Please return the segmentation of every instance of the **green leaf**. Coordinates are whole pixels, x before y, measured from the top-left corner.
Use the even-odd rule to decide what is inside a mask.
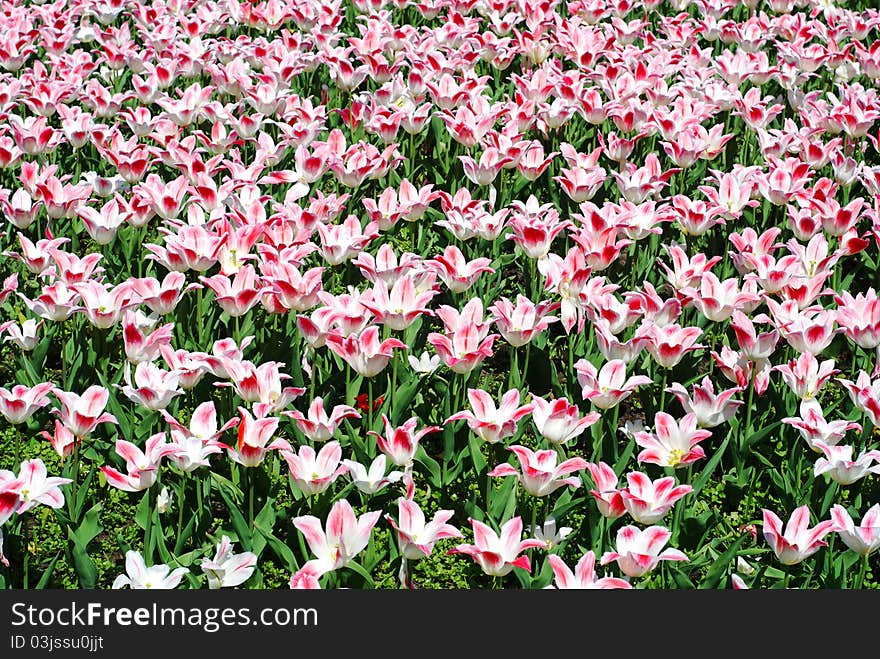
[[[393,426],[397,426],[401,421],[404,414],[409,411],[411,402],[418,390],[424,378],[415,376],[401,386],[399,386],[392,396],[392,405],[390,418]]]
[[[72,511],[73,519],[78,520],[86,502],[90,486],[95,474],[99,471],[96,469],[89,469],[83,482],[79,487],[75,501],[74,510]]]
[[[235,501],[235,496],[229,487],[218,487],[218,491],[226,506],[232,526],[243,548],[247,551],[252,551],[252,537],[251,530],[247,522],[238,508],[239,503]],[[238,490],[232,486],[236,491]]]
[[[78,541],[85,547],[96,537],[100,534],[103,529],[100,522],[100,515],[103,503],[99,502],[86,512],[81,523],[75,532]]]
[[[120,405],[112,391],[105,376],[99,371],[97,374],[100,384],[111,392],[111,394],[108,399],[107,410],[116,418],[120,436],[128,441],[132,441],[133,437],[131,425],[128,414]],[[67,377],[71,377],[73,373],[69,372]],[[67,387],[73,386],[71,382]]]
[[[709,460],[701,472],[699,476],[694,482],[692,496],[694,499],[700,493],[716,469],[722,458],[730,440],[730,434],[728,434],[723,441],[719,448]]]
[[[367,587],[370,589],[374,589],[375,585],[370,575],[366,570],[366,569],[356,562],[355,561],[351,561],[345,565],[351,569],[363,578]]]
[[[699,586],[700,589],[712,589],[717,588],[722,576],[725,574],[731,562],[735,557],[739,548],[748,536],[743,534],[723,553],[713,562]]]
[[[668,566],[673,578],[678,586],[678,587],[686,589],[695,589],[696,586],[687,575],[675,566]]]
[[[89,556],[86,547],[81,543],[73,529],[68,526],[67,530],[67,534],[70,545],[74,566],[78,579],[81,588],[92,589],[95,587],[97,580],[97,570],[95,564]]]
[[[256,528],[264,538],[268,545],[276,555],[280,559],[284,562],[286,569],[292,573],[296,571],[299,567],[295,557],[291,548],[269,530],[265,528],[259,523],[255,523]]]
[[[516,477],[505,477],[501,486],[497,492],[493,495],[489,508],[489,513],[492,518],[500,522],[509,518],[516,508],[517,498],[517,484],[518,482]]]
[[[482,445],[479,439],[471,433],[469,433],[469,445],[471,460],[477,475],[483,474],[488,464],[482,452]]]
[[[428,455],[422,445],[419,445],[415,454],[414,460],[424,466],[428,471],[430,476],[429,480],[433,488],[441,488],[443,484],[440,464]]]
[[[750,447],[754,446],[759,441],[767,436],[781,426],[782,424],[781,420],[770,424],[770,425],[764,427],[748,436],[745,444]]]
[[[175,541],[174,552],[175,554],[179,554],[186,542],[191,536],[194,528],[198,520],[198,516],[190,516],[188,521],[178,536]]]
[[[45,589],[54,571],[54,568],[62,552],[59,551],[51,561],[47,568],[44,571],[39,581],[35,587],[35,589]]]

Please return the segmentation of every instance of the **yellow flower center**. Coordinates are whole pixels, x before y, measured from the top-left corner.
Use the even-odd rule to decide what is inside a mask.
[[[674,449],[670,451],[668,462],[668,466],[674,467],[681,463],[685,456],[685,452],[680,449]]]

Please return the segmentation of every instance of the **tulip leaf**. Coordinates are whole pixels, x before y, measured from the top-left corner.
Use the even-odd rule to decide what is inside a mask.
[[[372,578],[365,568],[363,567],[355,561],[351,561],[345,564],[349,568],[355,572],[363,578],[366,586],[370,589],[374,589],[375,585]]]
[[[299,567],[291,548],[269,530],[257,522],[254,527],[263,537],[277,557],[283,561],[287,570],[294,573]]]
[[[432,487],[440,489],[443,485],[440,464],[428,455],[423,446],[419,445],[413,458],[428,470]]]
[[[34,588],[38,590],[46,588],[54,572],[55,565],[60,557],[62,552],[58,551],[47,567],[43,572],[39,581]]]
[[[471,433],[469,437],[469,447],[471,460],[476,474],[479,475],[485,471],[488,464],[484,455],[483,454],[483,447],[479,439]]]
[[[410,409],[410,403],[418,390],[423,379],[418,377],[414,377],[398,388],[392,395],[391,413],[390,417],[392,425],[396,427],[402,420],[403,415]]]
[[[718,587],[722,577],[726,572],[731,562],[735,559],[738,549],[749,536],[747,534],[743,534],[736,539],[730,547],[717,558],[713,562],[700,584],[698,589],[713,589]]]
[[[699,477],[694,481],[693,488],[691,495],[694,500],[700,493],[716,469],[720,462],[730,441],[730,434],[728,433],[724,440],[706,464],[700,473]]]
[[[236,534],[243,547],[246,551],[251,551],[252,545],[251,529],[240,511],[233,494],[228,487],[218,487],[218,490],[225,504],[229,515],[229,519]]]
[[[489,507],[489,512],[492,519],[501,521],[510,517],[516,508],[517,496],[517,479],[514,477],[504,477],[501,486],[498,491],[494,494]]]
[[[87,511],[75,532],[76,537],[83,547],[87,547],[90,542],[102,532],[103,528],[100,522],[100,516],[103,504],[99,502]]]

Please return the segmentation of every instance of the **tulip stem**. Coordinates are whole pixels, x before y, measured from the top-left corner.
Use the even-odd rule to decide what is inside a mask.
[[[78,486],[80,462],[80,448],[81,438],[78,436],[74,438],[73,449],[73,461],[70,488],[71,504],[73,505],[69,509],[74,511],[76,507],[77,496],[78,492]],[[74,515],[71,515],[71,521],[79,521],[73,519]],[[77,513],[76,517],[78,517],[78,510]]]
[[[750,431],[752,415],[756,375],[753,368],[753,372],[750,379],[745,424],[741,433],[740,434],[740,452],[742,453],[746,446],[746,440]]]
[[[533,496],[531,515],[531,519],[530,534],[534,535],[536,531],[537,515],[538,506],[540,502],[538,496]]]
[[[368,409],[368,418],[369,430],[373,429],[374,416],[373,411],[374,411],[373,388],[373,378],[369,377],[367,382],[368,392],[368,401],[367,405]]]
[[[605,543],[605,537],[608,525],[608,519],[605,515],[601,515],[599,522],[599,541],[598,546],[593,548],[597,551],[597,555],[601,556],[604,551]]]
[[[664,368],[663,373],[661,389],[660,396],[660,404],[659,411],[666,412],[665,402],[666,398],[666,392],[669,372],[669,368]]]
[[[869,559],[869,555],[865,554],[862,558],[859,570],[853,589],[862,589],[867,570]]]
[[[187,474],[184,472],[182,476],[180,489],[178,491],[178,509],[177,532],[177,541],[179,544],[182,537],[183,508],[184,509]],[[175,553],[178,553],[182,547],[175,547]]]
[[[512,389],[516,381],[518,389],[521,385],[523,380],[520,376],[518,361],[518,351],[514,346],[510,346],[510,367],[508,377],[508,389]]]
[[[248,501],[249,526],[252,530],[254,527],[254,511],[255,489],[255,474],[245,468],[244,472],[248,481],[248,495],[249,503]]]
[[[145,492],[148,498],[147,517],[145,521],[144,538],[144,559],[147,566],[152,565],[152,552],[151,548],[152,540],[152,531],[155,502],[154,492],[158,484],[154,484]]]
[[[15,453],[15,461],[12,469],[20,469],[21,461],[21,452],[22,434],[19,428],[18,424],[14,425],[15,431],[15,436],[14,440],[15,448],[14,455]]]
[[[400,589],[409,589],[409,570],[406,556],[401,556],[401,564],[399,574],[399,579],[401,584]]]
[[[23,589],[27,589],[29,581],[29,558],[30,552],[28,534],[29,527],[27,518],[21,515],[20,520],[23,557]]]
[[[200,286],[196,292],[197,296],[196,311],[196,321],[198,341],[198,346],[200,350],[205,348],[204,339],[204,332],[206,320],[203,316],[203,308],[204,286]]]

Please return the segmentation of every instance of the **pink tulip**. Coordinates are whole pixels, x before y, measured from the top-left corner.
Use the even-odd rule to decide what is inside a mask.
[[[117,440],[115,446],[116,453],[124,459],[127,473],[123,474],[116,469],[106,465],[101,467],[102,472],[110,485],[124,491],[133,492],[146,490],[156,482],[158,477],[158,469],[163,458],[178,452],[179,446],[167,442],[164,433],[158,433],[147,439],[144,451],[127,440]]]
[[[521,472],[508,463],[499,464],[487,474],[494,477],[515,476],[526,491],[534,496],[545,496],[564,486],[568,486],[576,489],[582,484],[579,477],[561,478],[566,475],[587,468],[587,462],[579,457],[570,458],[557,465],[558,455],[556,451],[549,449],[534,451],[526,447],[518,445],[514,445],[509,448],[519,460]]]
[[[618,488],[618,477],[611,466],[603,462],[596,463],[587,463],[586,467],[596,487],[589,492],[596,502],[599,512],[605,517],[612,520],[621,517],[626,511],[622,496],[622,490]]]
[[[660,521],[665,516],[678,500],[694,490],[690,485],[683,485],[675,486],[675,479],[671,477],[665,477],[652,481],[646,474],[639,472],[630,472],[627,476],[628,487],[620,491],[625,509],[633,519],[642,524],[650,525]]]
[[[828,544],[821,539],[828,533],[834,530],[835,523],[831,520],[826,520],[809,529],[810,513],[809,508],[805,505],[796,509],[792,514],[783,532],[783,522],[776,514],[769,510],[763,508],[763,535],[779,561],[785,565],[794,565],[804,560],[816,552],[822,547]]]
[[[384,516],[396,533],[401,553],[406,559],[415,561],[430,555],[436,543],[440,540],[463,537],[458,529],[447,523],[454,513],[450,510],[438,510],[430,521],[426,522],[424,513],[416,502],[401,496],[398,500],[398,518],[396,522],[388,513]]]
[[[70,484],[72,480],[68,478],[54,477],[49,477],[45,465],[40,458],[27,460],[21,463],[18,478],[21,482],[19,493],[19,502],[16,512],[21,515],[39,504],[43,504],[55,509],[61,508],[64,504],[64,496],[59,486]]]
[[[710,431],[697,429],[697,416],[692,413],[687,414],[678,422],[670,415],[662,411],[655,414],[655,432],[637,431],[633,435],[637,444],[645,449],[637,455],[637,462],[656,464],[661,466],[678,468],[692,463],[705,457],[705,453],[698,443],[712,435]]]
[[[358,333],[344,338],[331,334],[326,339],[327,345],[331,350],[344,360],[359,374],[369,378],[373,377],[385,369],[393,355],[394,348],[407,349],[406,345],[397,339],[391,338],[379,341],[379,332],[377,326],[371,325]]]
[[[230,459],[246,467],[255,467],[261,465],[267,450],[290,450],[290,444],[281,438],[270,442],[272,435],[276,432],[279,422],[278,417],[259,417],[255,418],[245,409],[239,406],[238,410],[242,420],[238,425],[238,439],[235,447],[223,445]]]
[[[103,411],[109,399],[109,391],[104,387],[97,385],[92,385],[81,395],[55,388],[53,392],[61,403],[61,409],[54,408],[50,411],[58,416],[60,421],[78,438],[87,437],[100,423],[117,423],[116,417]]]
[[[335,502],[327,518],[326,531],[322,528],[321,521],[316,517],[309,515],[293,518],[292,523],[302,534],[316,558],[307,562],[303,567],[316,577],[344,566],[355,558],[368,544],[372,530],[382,513],[378,511],[366,512],[358,518],[347,500],[341,499]]]
[[[368,435],[376,436],[378,448],[397,466],[406,467],[412,464],[420,439],[426,435],[441,430],[440,426],[426,426],[417,432],[415,430],[419,422],[418,417],[411,417],[400,427],[393,427],[389,418],[383,414],[382,416],[385,434],[384,436],[374,431],[368,431]]]
[[[531,399],[532,411],[532,420],[541,436],[548,440],[552,445],[563,445],[580,436],[588,428],[595,424],[602,416],[597,412],[590,412],[581,418],[579,409],[565,398],[558,398],[547,401],[538,396],[532,395]]]
[[[50,403],[46,395],[55,391],[55,385],[50,382],[44,382],[31,388],[20,384],[14,385],[11,390],[0,387],[0,413],[9,423],[17,425],[28,421],[36,411]]]
[[[341,462],[342,449],[338,441],[332,441],[325,444],[317,454],[313,448],[307,445],[300,446],[298,452],[282,449],[280,453],[287,463],[293,483],[297,486],[302,493],[308,496],[313,496],[324,491],[341,475],[347,472],[348,468]]]
[[[466,420],[469,428],[479,437],[489,443],[497,443],[515,434],[518,427],[518,422],[532,411],[534,405],[528,404],[520,406],[520,391],[513,389],[507,392],[502,396],[501,405],[497,407],[492,397],[486,392],[480,389],[468,389],[468,398],[473,411],[465,410],[455,413],[447,419],[446,423],[457,420]]]
[[[606,363],[599,369],[585,359],[580,359],[574,366],[581,389],[582,397],[600,409],[609,409],[614,407],[634,393],[636,387],[651,384],[652,380],[646,376],[640,375],[626,377],[626,363],[619,359],[612,359]]]
[[[831,508],[831,518],[834,524],[833,531],[837,533],[846,546],[861,556],[866,556],[880,549],[880,503],[872,505],[862,518],[861,523],[857,527],[851,516],[843,506],[836,504]]]
[[[482,522],[469,518],[474,534],[474,544],[460,544],[447,552],[451,554],[465,554],[471,556],[487,575],[501,577],[507,575],[516,567],[530,572],[531,566],[528,556],[520,553],[527,549],[543,546],[543,542],[536,539],[521,539],[523,528],[522,519],[517,516],[504,523],[499,534]]]
[[[733,400],[734,396],[741,391],[740,387],[725,390],[716,394],[711,380],[706,375],[700,384],[695,384],[692,389],[693,396],[679,383],[673,383],[666,391],[672,393],[680,402],[686,413],[695,413],[699,427],[710,428],[717,426],[727,421],[734,416],[739,406],[743,405],[743,401]]]
[[[616,560],[622,572],[626,575],[633,578],[641,577],[651,571],[661,560],[684,561],[689,560],[684,553],[676,549],[670,548],[660,551],[663,546],[667,543],[672,534],[669,530],[661,526],[651,526],[645,529],[641,530],[634,526],[625,526],[618,530],[616,540],[616,550],[607,552],[602,557],[600,562],[602,566]]]
[[[503,338],[514,347],[524,346],[559,319],[548,314],[559,307],[561,303],[545,301],[536,305],[523,295],[518,294],[515,305],[503,296],[487,309],[494,315],[496,327]]]
[[[567,566],[561,557],[555,554],[548,555],[547,559],[551,566],[554,576],[554,584],[546,588],[567,589],[632,589],[631,585],[627,580],[614,577],[597,577],[595,569],[596,557],[593,551],[588,551],[579,559],[574,572]]]
[[[360,414],[352,407],[347,405],[335,405],[328,416],[325,410],[323,397],[318,396],[311,403],[308,410],[307,416],[296,410],[284,412],[282,413],[294,419],[299,429],[313,442],[325,442],[332,438],[342,420],[346,418],[361,418]]]

